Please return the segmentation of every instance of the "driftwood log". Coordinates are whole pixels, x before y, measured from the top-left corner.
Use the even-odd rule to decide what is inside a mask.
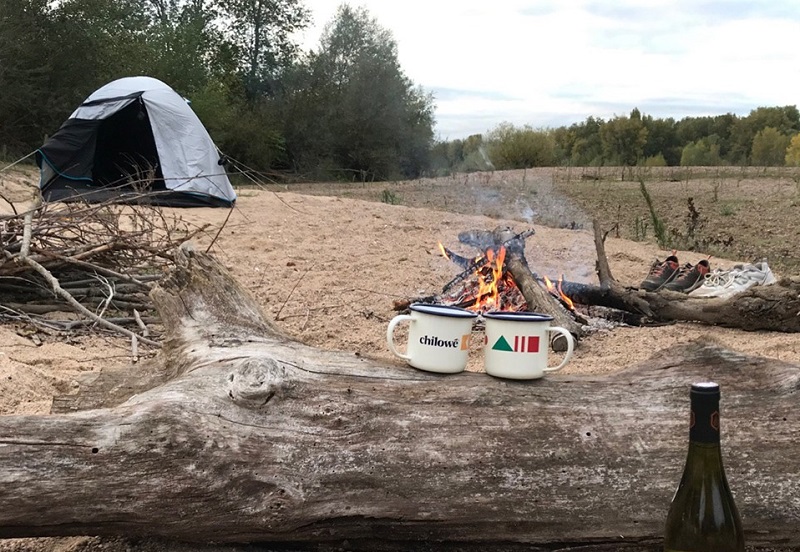
[[[689,387],[696,380],[714,379],[722,385],[724,455],[729,480],[742,515],[748,543],[755,549],[800,549],[800,480],[796,434],[800,368],[777,361],[744,357],[700,343],[673,349],[632,370],[600,377],[558,375],[531,382],[503,381],[477,372],[441,376],[348,353],[318,350],[281,336],[252,299],[215,260],[184,245],[172,276],[152,293],[167,328],[159,370],[137,379],[130,373],[93,400],[59,400],[58,409],[94,408],[47,416],[0,416],[0,537],[79,535],[151,536],[200,543],[288,543],[306,550],[660,550],[663,521],[686,456]]]
[[[606,307],[634,315],[640,325],[676,322],[696,322],[711,325],[743,329],[748,331],[763,330],[794,333],[800,331],[800,277],[783,278],[778,283],[767,286],[755,286],[730,298],[692,297],[682,293],[665,290],[651,292],[619,284],[614,278],[609,267],[604,246],[605,236],[595,221],[594,238],[597,252],[599,285],[590,285],[572,282],[562,282],[562,290],[574,301],[582,305]]]

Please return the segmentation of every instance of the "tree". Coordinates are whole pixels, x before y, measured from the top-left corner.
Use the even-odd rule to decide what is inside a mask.
[[[640,117],[634,116],[628,117],[618,116],[605,123],[600,129],[600,135],[604,158],[608,163],[626,166],[635,166],[643,154],[645,145],[647,141],[648,132]],[[638,115],[638,110],[634,110],[633,115]]]
[[[800,132],[791,138],[789,146],[786,150],[785,157],[785,164],[788,166],[800,166]]]
[[[773,127],[766,127],[755,135],[753,141],[751,157],[751,164],[758,166],[783,166],[785,161],[786,152],[791,139]]]
[[[283,117],[289,154],[296,167],[310,169],[322,165],[360,179],[371,180],[418,176],[428,167],[428,157],[433,141],[433,98],[408,79],[399,65],[396,43],[390,31],[385,29],[363,8],[355,9],[343,4],[323,31],[318,50],[312,51],[307,61],[291,72],[287,81],[286,111]]]
[[[712,135],[687,144],[683,149],[680,162],[680,166],[717,166],[722,164],[716,137]]]
[[[602,144],[600,136],[600,128],[605,124],[603,120],[589,116],[583,123],[571,125],[564,134],[556,133],[554,137],[558,146],[566,157],[568,163],[575,166],[594,166],[602,164]]]
[[[642,152],[643,157],[655,159],[660,155],[667,165],[675,165],[679,164],[680,158],[680,145],[676,131],[677,125],[673,118],[661,119],[655,119],[651,116],[643,116],[642,122],[647,130],[647,139]]]
[[[224,15],[223,19],[227,21],[226,34],[229,40],[237,46],[240,56],[241,68],[249,98],[254,99],[261,95],[274,96],[281,72],[294,62],[298,54],[298,49],[293,37],[294,33],[306,27],[309,21],[309,15],[300,0],[216,0]]]
[[[796,106],[786,106],[784,107],[760,107],[754,110],[746,117],[737,120],[731,131],[731,147],[730,158],[733,163],[747,164],[753,148],[753,141],[757,133],[768,127],[773,127],[780,133],[788,136],[800,131],[800,114]]]
[[[231,45],[217,28],[216,21],[220,12],[207,0],[194,0],[181,2],[177,0],[147,0],[145,7],[150,17],[148,37],[148,49],[151,53],[149,74],[166,82],[175,89],[187,94],[203,89],[214,75],[218,75],[222,72],[233,72],[235,68],[230,57]]]

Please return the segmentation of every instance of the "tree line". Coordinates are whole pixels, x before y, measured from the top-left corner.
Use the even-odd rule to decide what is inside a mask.
[[[311,20],[301,0],[0,0],[0,152],[5,158],[27,154],[41,145],[91,92],[110,81],[124,76],[147,75],[164,81],[188,99],[221,150],[240,167],[260,171],[289,173],[310,179],[387,180],[492,168],[505,169],[537,166],[666,165],[800,165],[800,117],[796,106],[760,107],[744,117],[734,115],[657,119],[633,109],[629,115],[605,120],[593,117],[566,127],[540,129],[503,123],[484,133],[457,140],[435,139],[435,98],[412,82],[399,64],[396,40],[363,8],[353,8],[344,2],[325,26],[317,46],[304,52],[295,39]]]
[[[678,120],[671,118],[660,119],[644,115],[635,107],[628,116],[616,116],[608,121],[590,116],[583,122],[552,129],[537,129],[527,125],[521,127],[503,122],[485,135],[473,135],[466,139],[434,144],[432,164],[440,172],[497,169],[512,169],[545,166],[800,166],[800,114],[796,106],[760,107],[741,117],[731,113],[716,116],[688,117]]]

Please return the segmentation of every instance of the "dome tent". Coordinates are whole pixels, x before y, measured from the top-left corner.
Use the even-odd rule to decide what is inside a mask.
[[[45,201],[132,202],[181,207],[200,206],[231,206],[237,198],[225,171],[221,157],[207,131],[185,100],[166,84],[154,78],[139,76],[119,79],[105,85],[90,95],[36,152],[36,160],[41,171],[40,188]]]

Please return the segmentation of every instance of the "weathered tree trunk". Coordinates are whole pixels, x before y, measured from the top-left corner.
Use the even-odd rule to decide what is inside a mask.
[[[723,442],[726,467],[750,545],[800,547],[800,477],[796,474],[799,367],[770,360],[749,358],[699,344],[670,351],[633,370],[602,377],[557,376],[531,382],[503,381],[477,372],[440,376],[343,352],[321,351],[282,337],[243,289],[211,257],[183,248],[176,273],[153,294],[168,331],[160,372],[150,380],[165,382],[146,392],[128,380],[128,391],[137,393],[118,405],[67,414],[0,417],[0,537],[68,535],[147,535],[194,542],[290,542],[317,549],[378,550],[658,550],[667,508],[681,472],[687,447],[688,385],[695,380],[714,379],[723,387]]]
[[[623,286],[614,280],[609,267],[604,247],[604,237],[595,221],[594,231],[598,262],[599,286],[569,282],[562,282],[562,290],[575,302],[583,305],[613,308],[640,316],[640,324],[685,321],[701,322],[706,324],[750,330],[765,330],[787,332],[800,332],[800,277],[786,278],[775,284],[767,286],[756,286],[727,299],[720,298],[692,297],[683,293],[668,291],[650,292],[636,288]]]

